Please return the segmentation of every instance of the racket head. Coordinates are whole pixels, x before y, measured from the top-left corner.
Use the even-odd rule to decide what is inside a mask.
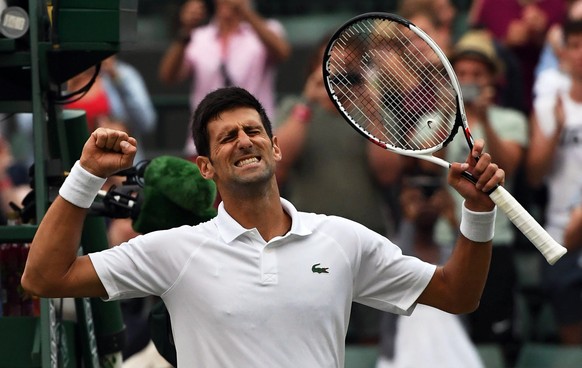
[[[324,53],[323,64],[324,84],[332,102],[348,123],[367,138],[383,148],[406,155],[421,155],[435,152],[447,145],[453,138],[461,126],[471,147],[472,141],[466,120],[459,83],[451,65],[443,51],[428,35],[409,21],[395,14],[375,12],[362,14],[347,21],[332,35]]]

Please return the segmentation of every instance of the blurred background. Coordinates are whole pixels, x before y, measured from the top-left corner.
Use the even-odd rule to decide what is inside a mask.
[[[181,0],[140,0],[138,8],[138,40],[136,44],[124,45],[118,57],[139,69],[145,81],[158,114],[157,132],[142,139],[148,155],[154,157],[161,153],[182,155],[184,142],[182,138],[187,130],[189,115],[188,97],[190,85],[190,80],[174,86],[163,85],[157,77],[160,59],[174,36]],[[291,56],[279,68],[277,79],[277,99],[281,100],[285,95],[300,94],[303,87],[310,52],[323,35],[334,30],[354,15],[373,11],[396,12],[398,0],[299,0],[290,2],[279,0],[255,0],[255,7],[262,17],[278,19],[283,25],[292,48]],[[457,36],[466,29],[465,24],[466,15],[471,5],[471,0],[452,0],[457,10],[455,25]]]

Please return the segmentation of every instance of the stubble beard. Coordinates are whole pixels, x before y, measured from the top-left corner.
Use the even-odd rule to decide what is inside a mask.
[[[275,169],[272,165],[269,165],[259,173],[255,173],[251,175],[240,176],[236,175],[227,182],[225,184],[228,190],[238,195],[247,197],[262,196],[271,187],[271,183],[274,177]]]

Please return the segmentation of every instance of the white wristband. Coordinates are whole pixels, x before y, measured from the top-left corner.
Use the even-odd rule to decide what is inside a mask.
[[[89,208],[93,202],[99,191],[105,183],[106,179],[93,175],[82,167],[77,160],[64,182],[59,191],[59,195],[67,201],[78,207],[85,208]]]
[[[468,239],[475,242],[489,242],[494,236],[496,212],[496,207],[492,210],[488,212],[475,212],[470,210],[465,207],[465,203],[463,201],[462,209],[462,213],[460,227],[460,232]]]

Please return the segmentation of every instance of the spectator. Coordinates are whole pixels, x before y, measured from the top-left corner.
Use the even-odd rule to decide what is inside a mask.
[[[20,182],[20,178],[15,177],[14,173],[17,165],[12,154],[10,143],[0,134],[0,225],[7,225],[7,214],[15,211],[14,210],[9,203],[13,203],[20,206],[23,200],[31,190],[29,183]]]
[[[451,58],[451,62],[460,82],[463,93],[467,120],[474,137],[485,139],[487,151],[498,160],[499,166],[507,172],[506,187],[511,192],[517,169],[520,167],[528,142],[527,118],[524,114],[516,110],[500,107],[494,103],[496,78],[503,72],[503,65],[497,56],[491,35],[486,30],[474,30],[466,33],[458,42]],[[496,230],[494,238],[491,268],[479,309],[468,316],[471,338],[477,343],[492,342],[503,344],[507,349],[513,348],[514,336],[514,304],[516,281],[513,246],[515,234],[512,224],[505,214],[499,213],[496,219]],[[459,133],[447,147],[445,152],[446,160],[455,160],[466,155],[468,149],[463,135]],[[450,225],[450,220],[441,219],[437,225],[436,239],[442,244],[451,244],[455,231]],[[462,199],[452,193],[458,204]]]
[[[113,120],[124,125],[123,130],[127,130],[133,135],[141,139],[148,134],[153,133],[157,125],[157,115],[142,76],[133,66],[120,60],[114,55],[102,61],[99,72],[89,90],[83,94],[72,97],[70,102],[63,106],[67,109],[79,109],[85,111],[89,133],[99,126],[99,121]],[[67,93],[71,93],[79,90],[88,85],[95,74],[96,67],[91,67],[67,81]],[[32,114],[17,114],[18,131],[27,136],[32,136]],[[148,152],[142,147],[142,151],[135,160],[143,160]],[[33,149],[31,145],[28,151],[30,156],[26,160],[28,165],[32,164],[32,158]]]
[[[456,15],[456,9],[450,0],[400,0],[397,11],[400,16],[410,20],[420,13],[424,13],[430,16],[431,24],[430,29],[424,29],[423,24],[413,23],[429,34],[429,35],[447,55],[451,52],[454,39],[454,23]]]
[[[181,30],[177,39],[172,42],[162,58],[159,69],[159,79],[165,83],[170,84],[182,81],[188,78],[192,81],[190,106],[193,111],[202,98],[208,93],[220,87],[232,85],[244,88],[256,95],[264,106],[269,116],[273,118],[275,107],[275,81],[277,65],[288,58],[291,51],[290,46],[286,39],[282,25],[274,19],[263,19],[253,8],[250,0],[215,0],[216,11],[209,24],[204,24],[208,13],[202,0],[187,0],[181,8]],[[192,140],[188,138],[185,150],[187,156],[195,156],[197,152]]]
[[[534,106],[538,104],[552,103],[557,95],[567,93],[570,87],[571,81],[567,69],[568,67],[562,57],[564,47],[563,30],[562,31],[563,23],[559,23],[552,26],[548,33],[542,54],[536,68],[536,74],[533,88],[534,100]],[[528,193],[525,201],[533,212],[542,213],[545,207],[547,199],[546,185],[537,185],[526,192]],[[567,18],[571,20],[574,19],[582,19],[582,0],[569,0]],[[524,174],[524,185],[528,185]]]
[[[549,68],[554,69],[559,69],[560,67],[558,58],[563,48],[563,40],[562,23],[555,23],[548,30],[540,59],[535,71],[535,76],[538,77],[541,72]],[[568,19],[576,19],[582,17],[582,3],[578,0],[566,0],[567,12],[565,21]]]
[[[277,167],[277,179],[286,196],[300,209],[304,211],[337,215],[357,221],[380,234],[387,235],[391,226],[392,219],[387,207],[383,203],[383,189],[388,191],[399,178],[400,156],[388,152],[372,143],[360,138],[338,112],[329,98],[324,85],[321,64],[324,49],[329,37],[324,37],[313,53],[302,95],[286,97],[281,103],[274,127],[281,148],[285,153]],[[348,342],[374,342],[378,340],[380,311],[359,304],[353,304],[350,326],[348,333]]]
[[[120,60],[114,55],[102,61],[98,76],[88,92],[81,99],[65,105],[65,108],[85,110],[90,133],[99,125],[99,119],[112,119],[123,124],[128,132],[139,139],[155,131],[157,120],[156,113],[143,78],[133,66]],[[78,90],[88,83],[95,71],[95,68],[91,68],[68,81],[67,88],[69,92]],[[145,159],[145,150],[137,158],[137,160]]]
[[[493,34],[494,38],[511,51],[514,56],[518,59],[523,79],[523,111],[528,114],[531,110],[534,70],[538,62],[547,30],[553,25],[563,21],[565,14],[565,0],[474,0],[469,13],[469,24],[475,27],[483,26]]]
[[[73,94],[88,86],[94,78],[94,82],[86,92],[77,96],[70,98],[72,99],[63,106],[67,109],[80,110],[85,111],[88,129],[90,133],[97,128],[97,119],[102,117],[111,115],[111,110],[109,101],[105,87],[103,82],[103,78],[98,75],[93,77],[96,72],[96,67],[92,67],[76,75],[67,81],[66,86],[67,93]]]
[[[107,94],[110,107],[110,114],[117,120],[122,122],[126,125],[129,132],[135,137],[141,138],[146,135],[154,132],[157,124],[157,115],[145,83],[140,73],[131,65],[121,60],[115,56],[102,60],[100,74]]]
[[[561,90],[568,90],[570,81],[567,72],[567,67],[560,58],[564,47],[562,23],[559,23],[552,26],[548,32],[546,41],[539,61],[536,67],[536,76],[533,88],[534,98],[546,94],[554,94]],[[568,11],[567,15],[568,19],[582,19],[582,0],[570,0],[568,3]]]
[[[565,239],[565,231],[572,215],[572,211],[579,203],[582,178],[580,171],[582,162],[582,20],[570,20],[563,25],[564,39],[564,47],[562,56],[570,82],[569,88],[558,93],[537,97],[535,103],[535,108],[531,123],[531,146],[536,148],[528,150],[527,159],[527,172],[529,182],[533,187],[547,185],[548,195],[545,212],[545,229],[558,243],[563,243]],[[544,264],[542,279],[558,325],[561,342],[565,344],[582,345],[582,255],[581,248],[570,250],[560,261],[551,267]]]

